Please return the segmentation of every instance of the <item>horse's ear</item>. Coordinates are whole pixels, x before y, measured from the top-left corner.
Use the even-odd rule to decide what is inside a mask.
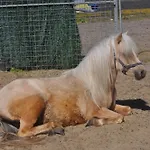
[[[118,36],[117,34],[116,41],[118,44],[122,41],[122,34],[121,32]]]

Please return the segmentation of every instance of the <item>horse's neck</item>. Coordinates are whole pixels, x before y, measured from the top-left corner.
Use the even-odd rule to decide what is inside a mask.
[[[81,62],[73,71],[74,76],[75,76],[84,82],[89,90],[90,90],[92,94],[95,99],[99,99],[99,97],[103,97],[107,95],[109,91],[115,87],[116,78],[117,76],[117,72],[114,70],[112,70],[111,65],[108,67],[109,64],[111,64],[111,62],[109,62],[109,60],[105,63],[106,62],[102,62],[102,61],[98,56],[93,58],[92,53],[90,57],[90,55]]]

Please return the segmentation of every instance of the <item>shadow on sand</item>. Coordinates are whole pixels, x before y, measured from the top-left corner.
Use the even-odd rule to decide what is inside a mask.
[[[116,102],[117,104],[129,106],[133,109],[140,109],[146,111],[146,110],[150,110],[150,106],[148,106],[148,104],[145,100],[141,99],[128,99],[126,100],[117,100]]]

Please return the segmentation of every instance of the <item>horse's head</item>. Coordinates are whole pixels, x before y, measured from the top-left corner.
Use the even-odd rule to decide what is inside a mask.
[[[118,35],[117,35],[114,40],[114,53],[116,69],[119,70],[121,70],[123,74],[128,75],[134,75],[135,79],[139,80],[145,77],[146,76],[146,72],[145,68],[137,56],[137,47],[135,43],[131,38],[131,37],[126,34],[128,33],[122,33]]]

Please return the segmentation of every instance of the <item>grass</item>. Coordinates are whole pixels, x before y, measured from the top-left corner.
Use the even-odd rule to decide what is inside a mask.
[[[106,21],[110,20],[111,11],[106,11],[108,12],[104,11],[106,12],[100,12],[86,13],[88,12],[84,13],[80,12],[82,13],[76,13],[76,19],[78,24],[82,23],[86,23],[90,22],[94,23],[92,22]]]
[[[19,72],[23,72],[23,70],[21,69],[13,68],[13,66],[10,70],[10,72],[18,73]]]
[[[150,18],[150,8],[145,8],[147,9],[132,9],[122,10],[122,19],[139,19],[146,18]]]
[[[99,12],[87,13],[77,13],[76,15],[76,19],[78,24],[92,22],[107,21],[111,19],[111,15],[113,19],[112,11],[110,11],[112,10],[108,11],[102,12],[104,11]],[[134,20],[146,18],[150,18],[150,8],[146,8],[148,9],[132,9],[122,10],[122,19],[125,20],[129,20],[127,19]]]

